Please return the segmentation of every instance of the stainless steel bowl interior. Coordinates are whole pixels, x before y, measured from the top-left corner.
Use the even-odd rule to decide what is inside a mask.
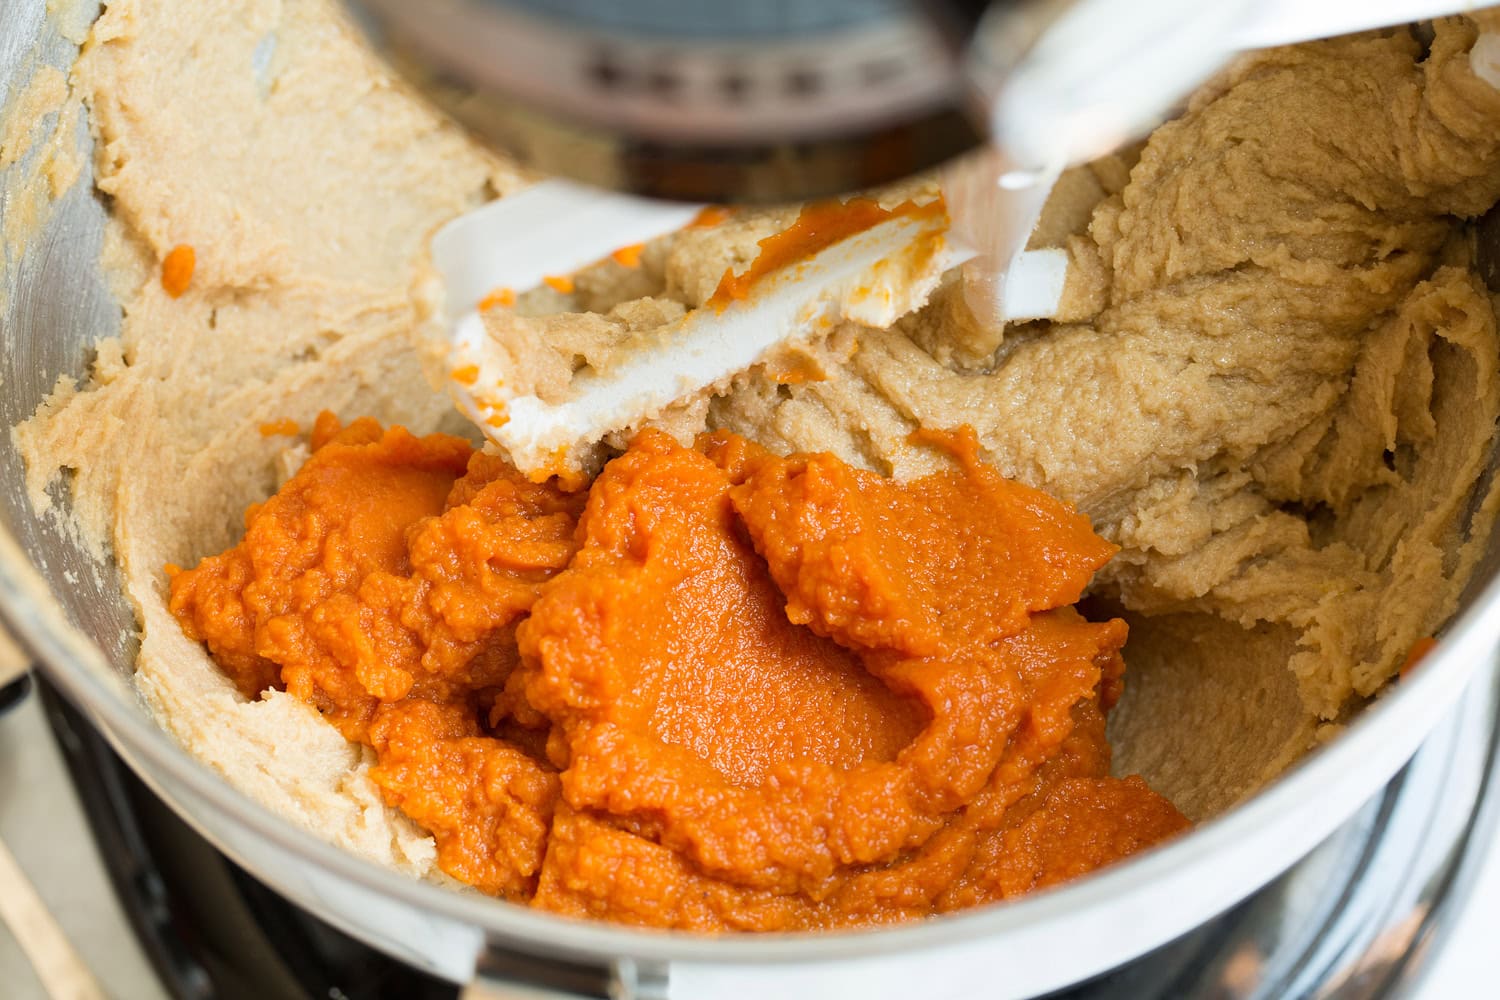
[[[86,371],[93,356],[92,342],[117,332],[120,314],[97,263],[106,209],[81,180],[57,204],[45,228],[31,235],[19,259],[4,259],[4,298],[0,302],[0,332],[4,345],[0,360],[0,418],[8,429],[34,411],[63,375],[74,379]],[[66,538],[61,519],[36,517],[23,488],[24,470],[8,433],[0,447],[0,478],[5,525],[45,573],[70,582],[64,601],[75,613],[75,622],[115,662],[125,663],[132,651],[133,615],[121,595],[117,569],[107,563],[99,564]],[[77,50],[43,21],[43,4],[19,3],[0,8],[0,102],[24,81],[29,59],[66,67]],[[8,200],[16,194],[7,183],[0,198]],[[26,166],[25,158],[8,172],[12,177]],[[0,218],[5,214],[6,202],[0,200]],[[67,502],[58,489],[57,500]]]

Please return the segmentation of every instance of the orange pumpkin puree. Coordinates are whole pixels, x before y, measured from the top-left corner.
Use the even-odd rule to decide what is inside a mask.
[[[1399,676],[1405,678],[1437,647],[1438,643],[1434,637],[1428,636],[1417,640],[1409,650],[1399,670]]]
[[[888,210],[871,198],[857,197],[844,201],[830,199],[812,202],[805,205],[792,225],[759,241],[759,253],[745,270],[737,274],[731,268],[726,271],[706,304],[721,311],[732,302],[747,298],[752,287],[765,276],[807,259],[841,240],[899,216],[928,217],[946,214],[946,205],[940,198],[920,206],[910,200]]]
[[[1121,691],[1123,621],[1089,622],[1070,606],[1114,551],[1071,506],[1003,478],[977,460],[972,432],[932,436],[955,456],[953,469],[903,484],[852,468],[827,455],[776,456],[730,433],[705,436],[692,449],[646,430],[585,489],[529,482],[500,459],[443,434],[422,438],[363,419],[343,427],[325,413],[314,428],[312,457],[273,498],[248,510],[243,541],[187,571],[171,570],[171,611],[249,698],[275,686],[309,702],[346,736],[375,750],[373,774],[387,801],[433,833],[442,870],[489,893],[561,913],[696,931],[816,929],[907,920],[1015,896],[1093,870],[1181,831],[1188,822],[1139,778],[1112,779],[1103,717]]]
[[[163,288],[171,298],[178,298],[185,293],[190,285],[195,270],[196,254],[193,246],[185,244],[180,244],[173,247],[162,261],[161,282]]]
[[[298,436],[301,432],[300,427],[296,421],[289,418],[282,418],[277,420],[261,423],[259,427],[259,432],[263,437],[286,436]]]

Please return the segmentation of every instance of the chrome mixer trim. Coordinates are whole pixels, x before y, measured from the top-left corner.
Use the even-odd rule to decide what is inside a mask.
[[[669,977],[664,963],[642,963],[627,958],[604,964],[581,964],[545,959],[501,949],[489,949],[479,958],[473,980],[461,989],[459,1000],[669,1000]]]

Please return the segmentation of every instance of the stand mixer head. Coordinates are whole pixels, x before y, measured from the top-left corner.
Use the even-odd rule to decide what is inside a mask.
[[[983,14],[984,2],[951,0],[920,4],[894,0],[814,0],[725,4],[698,0],[649,0],[624,4],[586,0],[439,0],[418,5],[399,0],[353,0],[348,4],[380,51],[398,71],[467,128],[521,162],[542,172],[645,195],[691,201],[783,201],[871,186],[935,165],[983,142],[984,129],[970,110],[963,56]]]

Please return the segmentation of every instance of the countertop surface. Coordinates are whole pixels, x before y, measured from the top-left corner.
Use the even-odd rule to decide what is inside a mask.
[[[143,952],[131,934],[123,912],[114,895],[38,697],[33,692],[22,705],[0,719],[0,835],[109,997],[119,1000],[166,1000]],[[43,1000],[47,997],[7,927],[0,926],[0,991],[10,1000]]]

